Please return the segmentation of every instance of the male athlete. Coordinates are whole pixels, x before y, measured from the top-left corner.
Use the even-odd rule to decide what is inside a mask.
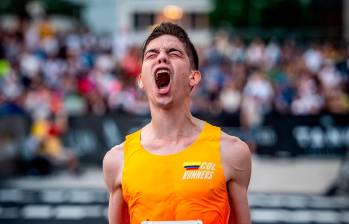
[[[196,50],[183,29],[177,25],[170,23],[162,23],[154,29],[144,44],[143,53],[142,69],[138,81],[139,87],[144,90],[148,98],[151,115],[151,122],[141,129],[127,136],[125,142],[112,148],[105,156],[103,163],[104,178],[110,194],[108,215],[110,224],[125,224],[156,223],[160,221],[170,221],[166,223],[184,223],[179,221],[196,221],[190,223],[219,224],[247,224],[251,222],[247,197],[247,191],[249,183],[251,170],[251,161],[250,152],[246,144],[237,138],[221,132],[219,128],[193,117],[190,111],[191,91],[199,84],[201,77],[198,67],[198,58]]]

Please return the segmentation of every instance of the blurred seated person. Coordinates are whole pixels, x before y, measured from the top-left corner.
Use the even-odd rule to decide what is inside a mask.
[[[77,158],[73,152],[69,149],[64,147],[61,141],[60,137],[66,129],[66,118],[61,115],[53,115],[48,119],[40,119],[34,120],[32,126],[31,130],[31,134],[27,142],[26,146],[26,151],[25,158],[28,162],[27,167],[29,174],[47,175],[59,170],[68,169],[72,173],[77,174],[79,173],[78,162]]]

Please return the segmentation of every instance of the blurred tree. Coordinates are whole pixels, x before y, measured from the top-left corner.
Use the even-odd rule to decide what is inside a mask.
[[[260,30],[276,29],[280,29],[284,35],[288,35],[292,31],[296,31],[300,33],[304,36],[315,37],[327,37],[340,38],[342,33],[343,15],[343,0],[256,0],[213,0],[214,9],[210,14],[210,24],[212,28],[226,27],[243,28],[256,28]]]
[[[243,17],[243,0],[229,1],[231,0],[213,0],[214,4],[214,9],[210,15],[210,22],[213,27],[218,27],[236,25],[241,24],[241,21]]]
[[[308,8],[311,0],[267,0],[269,1],[261,0],[237,0],[233,1],[229,0],[213,0],[215,8],[210,15],[210,22],[213,27],[219,27],[228,25],[231,26],[235,26],[239,27],[244,26],[253,26],[268,25],[272,26],[285,21],[279,21],[280,13],[282,14],[281,19],[287,16],[289,17],[282,20],[286,20],[299,20],[299,17],[304,14],[304,9]],[[297,12],[296,19],[293,15],[291,18],[287,12],[285,15],[285,12],[290,10],[291,8],[292,12]],[[266,15],[270,14],[274,19],[270,21]],[[286,21],[286,25],[288,22]]]

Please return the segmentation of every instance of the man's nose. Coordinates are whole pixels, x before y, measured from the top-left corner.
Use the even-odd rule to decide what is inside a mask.
[[[166,52],[162,51],[158,54],[158,62],[159,64],[163,63],[167,63],[168,61],[168,54],[167,56]]]

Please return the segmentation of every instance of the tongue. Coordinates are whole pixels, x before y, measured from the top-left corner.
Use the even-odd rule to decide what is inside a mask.
[[[156,77],[156,85],[157,85],[159,89],[159,93],[162,94],[167,94],[170,90],[170,77],[168,73],[158,73]]]
[[[170,85],[167,85],[167,86],[160,88],[159,91],[160,94],[167,94],[170,90]]]

